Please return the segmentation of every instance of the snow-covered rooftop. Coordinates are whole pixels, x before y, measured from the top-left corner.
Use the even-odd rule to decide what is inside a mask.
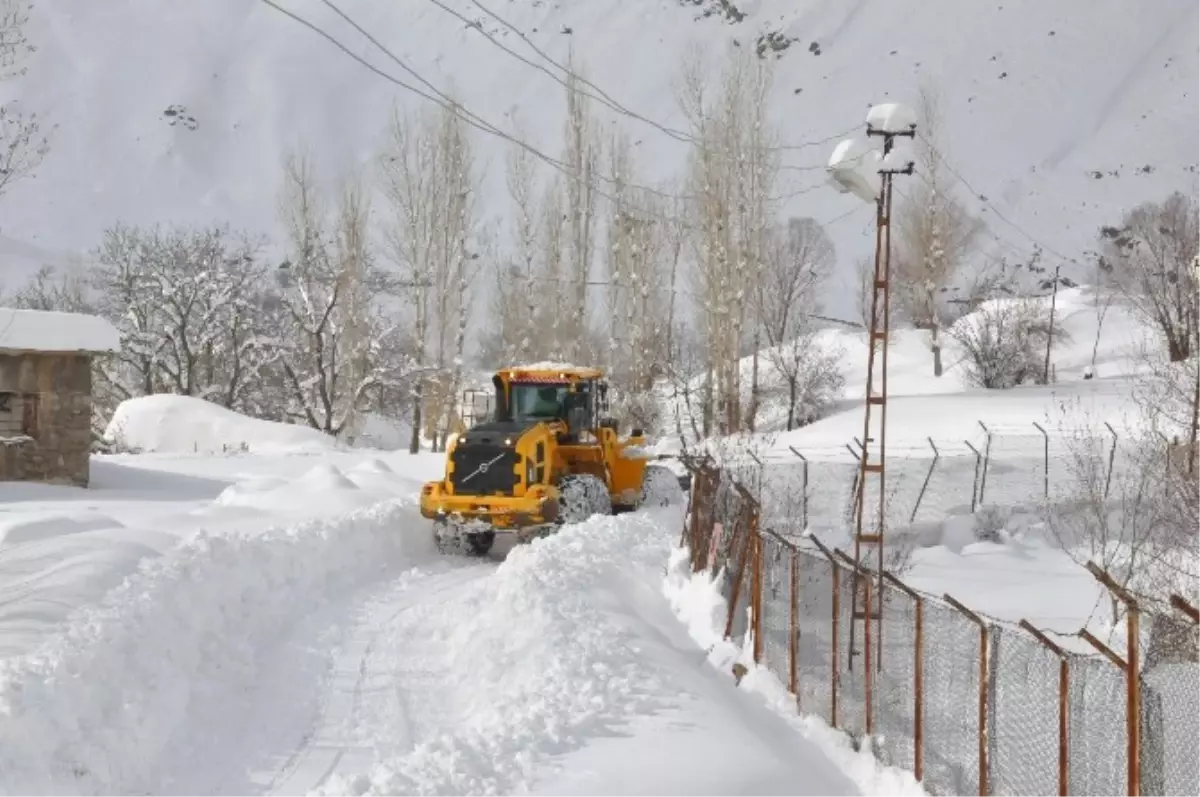
[[[100,353],[117,351],[120,347],[120,335],[114,326],[104,318],[83,314],[4,308],[0,308],[0,351],[24,351],[53,353],[74,352]]]

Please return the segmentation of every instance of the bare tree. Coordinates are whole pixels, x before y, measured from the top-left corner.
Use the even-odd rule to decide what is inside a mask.
[[[954,195],[951,180],[939,152],[943,146],[939,139],[941,120],[937,95],[931,87],[925,85],[920,92],[919,109],[924,130],[915,143],[915,161],[921,178],[895,208],[895,232],[894,283],[897,287],[897,299],[909,319],[917,328],[929,331],[934,376],[943,375],[943,331],[951,322],[944,299],[946,292],[962,272],[975,250],[982,225]]]
[[[366,245],[367,203],[358,185],[346,185],[330,220],[330,211],[323,205],[311,161],[303,154],[287,159],[282,208],[289,235],[292,256],[279,268],[282,287],[278,300],[278,316],[281,365],[289,396],[288,417],[335,436],[353,429],[354,416],[372,407],[381,388],[396,386],[412,373],[413,363],[404,348],[398,325],[384,318],[379,309],[368,306],[364,297],[378,293],[385,284]]]
[[[774,213],[773,189],[778,175],[778,153],[773,147],[777,136],[767,117],[766,97],[771,83],[770,65],[743,51],[734,51],[726,66],[720,92],[714,97],[708,92],[704,72],[707,54],[694,50],[685,66],[679,101],[695,139],[688,173],[693,206],[689,215],[696,220],[690,245],[698,266],[697,281],[708,351],[708,372],[704,409],[705,433],[715,426],[720,433],[730,433],[742,427],[740,355],[753,294],[761,272],[766,242]]]
[[[574,288],[570,311],[562,320],[566,322],[563,330],[572,342],[570,357],[578,362],[584,359],[588,326],[588,287],[594,250],[597,193],[595,183],[599,169],[600,145],[587,97],[580,89],[580,78],[571,59],[568,64],[567,85],[567,118],[565,130],[566,210],[568,233],[565,250],[567,260],[566,271]]]
[[[387,234],[393,257],[410,292],[413,312],[412,338],[416,345],[415,358],[427,374],[417,381],[413,398],[411,452],[418,452],[422,430],[437,444],[437,424],[446,418],[454,387],[457,336],[466,308],[468,244],[475,229],[473,161],[465,123],[453,109],[442,109],[415,120],[396,112],[390,128],[390,143],[380,159],[386,193],[391,206],[393,221]]]
[[[1115,284],[1145,322],[1160,332],[1172,362],[1182,362],[1196,352],[1200,326],[1200,287],[1197,272],[1198,240],[1200,236],[1199,208],[1195,197],[1176,192],[1161,203],[1147,202],[1126,213],[1119,227],[1102,227],[1101,236],[1104,256],[1111,268]]]
[[[772,230],[765,250],[761,278],[755,295],[756,313],[768,347],[764,354],[786,392],[788,409],[786,428],[811,422],[840,391],[843,381],[836,353],[821,351],[811,316],[819,310],[818,291],[827,279],[835,262],[834,244],[819,223],[810,218],[791,218],[786,225]]]
[[[49,139],[42,133],[41,123],[36,114],[22,112],[16,102],[0,104],[0,196],[13,183],[31,174],[42,161],[49,150]],[[0,0],[0,81],[24,75],[24,59],[36,49],[27,39],[24,32],[33,5],[26,0]]]

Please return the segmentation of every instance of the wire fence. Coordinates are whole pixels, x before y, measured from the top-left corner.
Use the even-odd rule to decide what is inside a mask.
[[[868,745],[880,762],[911,771],[931,794],[1094,795],[1200,795],[1200,653],[1196,609],[1179,597],[1172,598],[1179,615],[1144,616],[1137,602],[1098,568],[1088,567],[1126,608],[1128,639],[1140,639],[1141,621],[1165,619],[1184,631],[1189,644],[1142,667],[1137,644],[1121,655],[1083,631],[1097,655],[1071,653],[1029,623],[1013,625],[982,617],[951,597],[920,594],[892,575],[861,572],[845,554],[810,535],[797,542],[760,525],[763,513],[754,491],[729,470],[692,461],[693,484],[681,543],[689,549],[694,572],[708,571],[719,578],[727,602],[726,637],[751,645],[755,662],[772,672],[794,697],[798,712],[817,716],[849,734],[856,746]]]
[[[1078,497],[1081,468],[1096,469],[1097,488],[1118,495],[1123,479],[1138,461],[1126,455],[1127,444],[1112,427],[1065,433],[1037,423],[1024,427],[978,424],[977,434],[965,439],[927,439],[925,446],[897,445],[888,447],[888,468],[881,496],[874,478],[865,497],[864,517],[874,522],[882,499],[887,527],[895,530],[938,522],[951,515],[968,514],[985,507],[997,506],[1037,513],[1047,505]],[[858,484],[860,441],[854,437],[841,446],[776,451],[766,460],[751,458],[727,466],[760,503],[764,523],[789,540],[800,536],[806,529],[821,535],[851,526]]]

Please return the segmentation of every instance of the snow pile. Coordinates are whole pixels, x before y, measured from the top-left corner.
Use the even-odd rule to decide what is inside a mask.
[[[818,748],[859,786],[863,795],[925,795],[925,791],[910,772],[881,765],[865,746],[859,751],[854,750],[847,735],[830,727],[818,717],[796,715],[796,702],[776,676],[767,669],[754,663],[749,645],[740,647],[723,637],[727,604],[712,573],[692,573],[687,549],[676,549],[671,555],[664,584],[664,591],[677,615],[695,641],[708,652],[707,662],[728,678],[733,689],[732,668],[736,662],[748,668],[738,685],[740,691],[750,693],[787,721],[789,725]]]
[[[384,576],[407,557],[429,549],[424,535],[416,542],[402,530],[420,523],[414,510],[398,503],[358,512],[335,522],[317,521],[254,535],[201,536],[148,563],[95,606],[78,612],[67,631],[32,656],[0,663],[0,767],[5,791],[16,793],[149,793],[160,790],[164,775],[157,770],[164,749],[187,742],[177,735],[200,717],[224,710],[214,695],[246,689],[257,680],[258,653],[293,624],[337,595]]]
[[[420,486],[419,482],[398,475],[379,459],[365,461],[344,472],[334,465],[328,463],[317,465],[297,478],[289,480],[273,476],[267,476],[241,481],[225,489],[214,501],[214,505],[229,507],[250,507],[268,512],[287,514],[299,507],[309,510],[314,497],[320,497],[320,513],[347,512],[371,503],[416,494]]]
[[[434,668],[445,675],[438,688],[451,697],[444,708],[459,708],[462,721],[397,759],[382,762],[367,777],[334,779],[327,787],[327,793],[356,793],[369,783],[370,793],[516,793],[529,787],[539,758],[577,746],[579,738],[599,733],[625,718],[667,707],[670,678],[640,654],[636,631],[617,623],[606,609],[623,604],[622,596],[634,588],[638,568],[653,563],[663,547],[663,527],[642,514],[620,518],[599,517],[530,546],[515,549],[492,578],[479,583],[451,604],[427,610],[420,624],[439,636],[440,657]]]
[[[127,399],[118,406],[106,430],[105,437],[119,450],[148,453],[174,453],[215,454],[246,452],[261,453],[325,453],[338,449],[332,438],[312,428],[251,418],[198,398],[166,394]]]
[[[51,352],[114,352],[120,350],[120,337],[114,326],[105,319],[91,315],[72,313],[13,309],[0,307],[0,350]]]

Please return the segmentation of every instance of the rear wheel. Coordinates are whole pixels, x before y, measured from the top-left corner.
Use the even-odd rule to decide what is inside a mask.
[[[600,479],[590,474],[578,474],[564,477],[559,484],[559,510],[558,523],[569,524],[582,522],[594,515],[611,515],[612,505],[607,485]]]

